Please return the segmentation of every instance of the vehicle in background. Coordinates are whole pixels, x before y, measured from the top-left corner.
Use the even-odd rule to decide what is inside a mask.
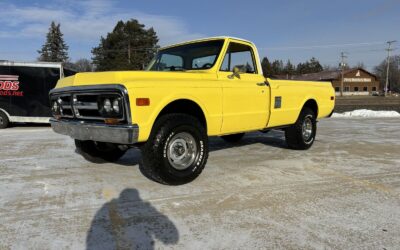
[[[64,68],[62,63],[38,62],[32,63],[5,61],[0,61],[0,129],[6,128],[10,123],[17,122],[40,123],[48,123],[51,116],[51,111],[48,96],[49,91],[54,88],[58,80],[61,78],[75,74],[75,72]]]

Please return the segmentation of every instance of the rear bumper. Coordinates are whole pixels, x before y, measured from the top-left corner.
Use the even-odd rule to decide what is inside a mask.
[[[139,132],[139,128],[137,124],[129,125],[111,125],[96,123],[86,123],[82,121],[58,120],[51,118],[50,123],[54,132],[61,134],[66,135],[78,140],[87,140],[103,142],[107,142],[119,144],[133,144],[137,142]]]

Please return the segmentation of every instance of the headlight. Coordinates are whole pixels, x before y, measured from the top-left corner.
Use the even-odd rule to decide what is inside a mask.
[[[115,112],[118,113],[120,112],[120,102],[118,98],[113,100],[113,105],[112,107]]]
[[[51,109],[54,116],[57,117],[55,116],[60,116],[62,111],[62,102],[61,98],[59,98],[54,100],[53,99]]]
[[[59,108],[59,106],[57,102],[58,101],[54,101],[53,100],[52,111],[54,114],[58,112]]]
[[[122,113],[123,109],[122,103],[122,99],[120,96],[114,95],[104,95],[99,97],[98,102],[99,113],[100,113],[102,117],[107,118],[121,118],[123,117]]]
[[[112,108],[110,99],[106,98],[107,99],[104,99],[103,103],[103,107],[106,112],[109,113],[112,111]]]

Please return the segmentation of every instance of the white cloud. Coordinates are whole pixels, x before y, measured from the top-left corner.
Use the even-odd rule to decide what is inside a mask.
[[[77,1],[61,1],[57,0],[51,4],[46,4],[46,7],[40,6],[34,6],[20,7],[11,4],[4,6],[0,18],[2,25],[0,28],[0,37],[32,37],[43,38],[48,29],[51,21],[61,22],[61,29],[65,36],[66,42],[81,42],[96,45],[99,41],[100,36],[104,36],[113,29],[118,20],[136,19],[148,27],[154,27],[160,40],[160,44],[163,45],[180,41],[202,37],[203,35],[189,31],[183,21],[176,17],[167,16],[153,15],[137,11],[119,9],[114,2],[106,0],[90,0],[80,1],[77,5]]]

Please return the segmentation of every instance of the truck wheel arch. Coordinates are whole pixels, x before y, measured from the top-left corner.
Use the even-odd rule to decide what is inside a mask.
[[[300,113],[301,111],[302,110],[306,107],[311,109],[314,113],[316,118],[318,118],[318,104],[315,99],[309,98],[311,99],[307,99],[307,101],[303,104],[302,109],[301,108]]]
[[[205,113],[201,107],[198,103],[192,100],[188,99],[178,99],[171,102],[162,108],[162,109],[158,114],[153,124],[154,125],[157,120],[164,115],[173,113],[177,113],[190,115],[198,119],[202,125],[205,129],[207,132],[207,122],[206,118]]]

